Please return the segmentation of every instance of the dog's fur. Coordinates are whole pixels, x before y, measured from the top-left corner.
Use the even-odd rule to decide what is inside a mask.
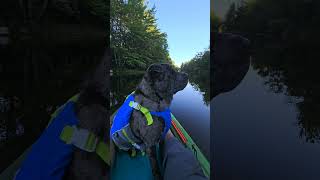
[[[110,86],[109,69],[110,57],[108,52],[106,52],[102,60],[92,72],[88,75],[86,80],[80,92],[79,98],[75,105],[75,109],[76,115],[79,120],[79,127],[86,129],[94,133],[102,139],[107,143],[109,143],[109,131],[110,127],[109,116],[110,118],[109,111],[110,110],[109,103],[109,84]],[[110,169],[102,160],[96,153],[91,153],[76,149],[73,155],[73,158],[68,170],[66,173],[65,179],[85,180],[94,180],[109,179],[109,175],[108,173]]]
[[[151,111],[163,111],[170,106],[174,94],[179,91],[185,88],[188,82],[188,77],[186,73],[178,72],[173,69],[170,64],[152,64],[147,70],[142,80],[135,90],[135,101],[147,108]],[[159,174],[156,161],[154,147],[159,141],[161,137],[162,133],[164,129],[164,121],[159,118],[160,117],[153,116],[153,124],[149,126],[147,125],[145,117],[140,111],[134,110],[130,122],[130,126],[133,132],[136,137],[143,141],[147,148],[147,153],[151,162],[153,174],[156,178],[159,177]]]
[[[151,111],[163,111],[170,106],[173,96],[177,92],[185,88],[187,84],[188,80],[187,74],[175,71],[169,64],[154,64],[149,67],[142,80],[135,90],[135,101],[147,108]],[[153,124],[149,126],[146,124],[146,120],[143,114],[139,111],[135,110],[132,115],[130,124],[132,129],[135,136],[142,140],[147,147],[151,147],[155,145],[159,141],[164,125],[163,120],[160,120],[159,117],[153,116]]]

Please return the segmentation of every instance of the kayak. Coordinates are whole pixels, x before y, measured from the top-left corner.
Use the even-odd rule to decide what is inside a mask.
[[[173,132],[174,136],[178,138],[182,144],[184,144],[186,148],[187,148],[192,151],[195,157],[198,161],[206,177],[210,178],[210,166],[209,162],[202,152],[192,139],[187,132],[178,121],[173,114],[171,114],[172,122],[172,126],[170,130]]]
[[[209,162],[202,152],[179,122],[178,121],[172,113],[171,115],[172,121],[172,125],[171,130],[174,135],[184,146],[192,151],[195,157],[199,163],[206,177],[210,178],[210,166]],[[0,179],[13,179],[16,173],[24,159],[27,155],[31,148],[31,146],[26,150],[8,167],[0,174]],[[50,125],[51,120],[54,119],[59,112],[63,107],[65,105],[63,105],[55,111],[51,116],[49,123]],[[77,101],[78,97],[77,93],[66,102],[73,101]]]

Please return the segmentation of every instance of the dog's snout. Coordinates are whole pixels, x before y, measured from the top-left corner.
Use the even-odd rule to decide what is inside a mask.
[[[176,83],[175,87],[174,92],[175,93],[185,88],[188,82],[188,74],[183,72],[179,72],[177,75]]]
[[[182,81],[183,82],[187,82],[188,80],[188,74],[183,72],[180,72],[179,75],[178,79]]]
[[[183,72],[182,71],[182,75],[185,80],[188,80],[188,74]]]

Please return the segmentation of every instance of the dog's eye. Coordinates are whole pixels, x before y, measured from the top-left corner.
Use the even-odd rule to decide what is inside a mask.
[[[164,79],[164,74],[162,72],[158,71],[152,71],[150,75],[151,75],[152,79],[156,80],[160,80],[160,81]]]
[[[163,79],[163,72],[157,69],[152,69],[154,70],[149,71],[149,73],[152,79],[157,79],[158,80]]]

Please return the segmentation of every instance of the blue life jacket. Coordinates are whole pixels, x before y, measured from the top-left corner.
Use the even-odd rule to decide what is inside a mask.
[[[69,164],[71,160],[74,147],[72,144],[67,144],[63,142],[60,138],[60,134],[64,127],[68,125],[75,125],[79,123],[74,112],[74,103],[69,101],[61,111],[58,116],[54,119],[44,131],[38,140],[33,144],[31,149],[29,153],[18,171],[16,176],[16,180],[24,180],[28,179],[37,180],[61,180],[63,177],[66,168]]]

